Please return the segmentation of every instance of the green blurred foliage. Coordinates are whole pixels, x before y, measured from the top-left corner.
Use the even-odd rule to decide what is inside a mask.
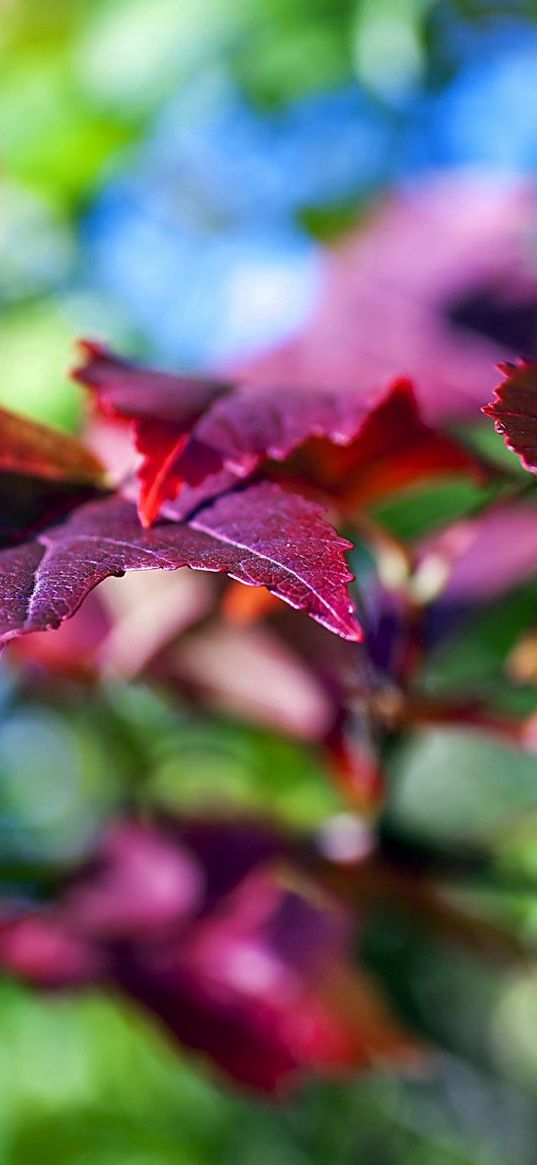
[[[484,492],[470,481],[452,478],[448,480],[405,489],[376,505],[373,511],[376,521],[402,541],[411,543],[472,513],[476,506],[484,501]]]
[[[0,876],[15,878],[25,866],[40,870],[77,861],[91,844],[101,823],[114,808],[134,801],[142,810],[150,807],[192,813],[244,813],[278,819],[297,829],[311,829],[344,807],[314,751],[265,731],[234,722],[195,716],[167,696],[145,685],[113,683],[91,693],[69,683],[50,693],[39,687],[33,692],[7,683],[0,712]],[[41,757],[39,783],[35,781],[36,756]]]
[[[378,1076],[357,1083],[309,1085],[296,1097],[277,1106],[239,1097],[215,1087],[203,1072],[184,1064],[144,1022],[111,1002],[92,995],[76,1002],[61,1000],[39,1001],[9,986],[0,995],[1,1026],[9,1039],[9,1057],[0,1051],[0,1077],[4,1102],[0,1119],[0,1159],[14,1165],[38,1165],[44,1153],[58,1165],[177,1165],[236,1165],[272,1165],[275,1161],[288,1165],[323,1165],[328,1159],[339,1165],[352,1165],[361,1160],[390,1165],[411,1161],[420,1165],[459,1165],[477,1160],[484,1165],[495,1165],[505,1160],[532,1165],[531,1146],[537,1124],[531,1104],[504,1084],[490,1085],[479,1067],[459,1069],[453,1057],[440,1058],[430,1079],[404,1082]],[[522,981],[511,986],[496,1016],[497,1040],[507,1019],[513,1018],[529,985]],[[451,989],[444,978],[445,1003],[454,1003],[454,965],[450,963]],[[468,968],[459,968],[460,1005]],[[439,982],[435,999],[442,999]]]

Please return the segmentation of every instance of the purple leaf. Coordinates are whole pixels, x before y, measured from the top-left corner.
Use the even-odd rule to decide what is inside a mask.
[[[369,395],[371,388],[402,374],[415,380],[428,421],[475,414],[489,392],[491,365],[519,354],[535,355],[533,335],[522,345],[516,328],[514,337],[509,336],[509,321],[519,310],[534,321],[537,317],[537,274],[532,243],[536,209],[536,188],[531,182],[455,173],[437,175],[386,197],[359,229],[325,251],[317,300],[303,328],[276,348],[234,361],[224,374],[259,385],[308,386],[315,384]]]
[[[302,388],[254,388],[242,385],[226,397],[215,402],[196,424],[194,432],[199,441],[219,452],[226,467],[241,476],[252,473],[264,459],[282,460],[312,437],[324,438],[336,444],[348,445],[362,427],[367,408],[353,393]]]
[[[79,344],[86,361],[72,372],[72,377],[92,391],[101,411],[109,416],[129,421],[160,422],[178,427],[183,432],[189,431],[194,422],[211,402],[230,389],[231,385],[209,378],[182,376],[141,366],[116,355],[105,346],[93,341],[83,340]]]
[[[283,491],[277,484],[265,482],[223,497],[197,514],[189,523],[160,522],[150,530],[143,529],[130,502],[110,498],[80,507],[67,521],[40,534],[35,540],[0,553],[0,637],[4,642],[20,634],[55,627],[74,613],[91,589],[110,575],[120,575],[129,570],[190,568],[223,573],[249,585],[264,586],[293,607],[304,611],[335,633],[347,639],[361,640],[361,631],[346,587],[353,577],[343,556],[350,543],[339,537],[325,519],[319,506],[297,495]]]

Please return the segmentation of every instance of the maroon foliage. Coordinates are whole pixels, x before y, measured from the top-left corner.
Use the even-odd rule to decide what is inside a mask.
[[[166,502],[173,502],[185,486],[190,489],[187,499],[179,502],[181,518],[202,502],[252,474],[265,462],[285,462],[296,449],[307,446],[294,471],[295,477],[325,487],[331,495],[356,502],[385,493],[408,481],[460,471],[476,475],[483,467],[457,443],[433,431],[421,418],[412,386],[406,381],[397,381],[372,402],[365,402],[358,392],[287,386],[253,388],[248,385],[224,388],[216,381],[185,379],[127,363],[97,345],[84,342],[88,362],[76,370],[75,377],[95,393],[99,407],[109,416],[133,423],[136,446],[141,454],[139,513],[143,525],[151,525]],[[286,476],[293,476],[292,464]]]
[[[150,525],[158,515],[165,500],[173,500],[179,491],[185,472],[194,486],[223,464],[216,452],[196,443],[194,450],[186,450],[190,433],[196,421],[210,404],[229,389],[218,381],[177,376],[137,366],[117,356],[99,344],[83,341],[81,346],[87,361],[73,372],[74,378],[93,391],[99,409],[112,418],[132,422],[135,444],[142,457],[140,473],[140,515],[144,524]]]
[[[392,1018],[366,977],[348,963],[349,921],[342,909],[318,892],[311,901],[307,892],[288,889],[277,871],[288,845],[278,833],[253,822],[165,822],[152,827],[131,820],[119,823],[108,833],[90,866],[68,882],[57,904],[38,912],[6,916],[0,930],[0,961],[6,970],[39,987],[66,988],[89,982],[107,983],[121,989],[154,1013],[177,1040],[212,1059],[227,1076],[261,1092],[279,1091],[304,1071],[332,1072],[379,1062],[404,1062],[415,1055],[410,1041]]]
[[[288,478],[294,472],[298,481],[316,488],[343,513],[354,513],[406,486],[460,474],[482,483],[491,471],[475,454],[466,450],[462,444],[435,430],[424,421],[413,384],[402,378],[393,382],[386,391],[380,394],[365,412],[353,439],[342,448],[323,440],[311,440],[279,472],[279,476]]]
[[[271,483],[259,483],[236,495],[224,496],[184,524],[163,522],[149,530],[142,529],[132,504],[112,497],[80,507],[68,520],[41,533],[37,539],[0,553],[0,634],[4,641],[16,635],[57,626],[74,612],[92,588],[108,576],[146,568],[175,569],[187,565],[195,569],[227,573],[249,585],[263,585],[296,608],[301,608],[342,636],[356,640],[361,634],[345,587],[352,577],[342,553],[349,546],[325,523],[318,506]]]
[[[342,515],[409,482],[461,472],[481,479],[485,471],[478,458],[422,421],[411,384],[399,380],[367,408],[353,392],[235,387],[215,381],[181,377],[136,367],[96,345],[85,343],[86,362],[74,375],[90,388],[105,416],[132,424],[142,459],[138,517],[132,504],[132,482],[128,476],[115,493],[86,504],[90,485],[96,494],[104,476],[97,460],[73,439],[7,413],[0,416],[0,469],[3,473],[5,510],[0,527],[4,548],[0,553],[0,641],[58,626],[75,611],[94,586],[109,576],[146,568],[175,569],[183,566],[220,573],[273,594],[345,638],[358,641],[362,634],[346,586],[353,578],[343,554],[351,546],[327,524],[317,503],[301,496],[308,491]],[[244,482],[261,468],[267,480]],[[166,520],[149,530],[161,510]]]

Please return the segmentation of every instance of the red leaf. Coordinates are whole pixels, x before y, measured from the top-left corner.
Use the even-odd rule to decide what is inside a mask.
[[[102,482],[103,468],[98,459],[74,438],[67,434],[0,408],[0,471],[13,473],[57,482],[87,485],[96,485]]]
[[[503,435],[508,448],[519,456],[524,468],[530,472],[537,474],[537,363],[521,361],[517,364],[503,364],[499,366],[506,378],[495,391],[494,400],[482,410],[493,419],[497,432]]]
[[[233,389],[216,381],[179,377],[130,364],[96,344],[84,342],[82,346],[89,359],[73,375],[96,393],[99,406],[107,415],[134,422],[136,447],[141,454],[139,515],[144,526],[151,526],[166,501],[174,501],[184,483],[191,487],[201,486],[208,477],[225,469],[243,478],[251,474],[268,458],[280,461],[310,437],[323,437],[337,444],[346,444],[354,438],[363,421],[365,405],[347,392],[298,389],[253,389],[243,386]]]
[[[345,448],[336,448],[325,441],[310,441],[296,455],[290,465],[279,471],[279,476],[293,476],[302,483],[313,485],[337,501],[339,507],[347,511],[362,507],[398,489],[421,481],[462,473],[481,482],[489,475],[489,470],[478,457],[452,438],[436,431],[423,420],[412,382],[405,379],[395,381],[362,416],[360,425],[352,442]]]
[[[477,460],[452,440],[434,432],[422,420],[410,382],[398,381],[370,407],[352,391],[242,386],[225,390],[215,382],[188,380],[134,367],[94,346],[85,345],[91,356],[87,365],[76,373],[78,378],[98,391],[100,406],[113,415],[135,420],[137,446],[143,457],[139,474],[141,485],[139,512],[143,525],[150,525],[167,501],[174,501],[183,485],[192,492],[178,505],[181,516],[230,484],[255,472],[263,461],[283,462],[295,451],[306,444],[306,459],[299,460],[297,474],[322,485],[323,476],[332,480],[332,493],[348,496],[348,504],[373,498],[410,481],[457,471],[483,474]]]
[[[344,638],[359,640],[362,634],[345,586],[353,577],[345,561],[343,551],[351,546],[326,523],[320,507],[271,483],[259,483],[239,493],[226,495],[197,514],[188,524],[160,523],[151,530],[143,530],[130,503],[112,498],[82,506],[67,521],[40,534],[36,540],[0,553],[0,638],[5,641],[23,633],[55,627],[74,613],[91,589],[108,576],[148,568],[175,569],[182,567],[225,573],[247,585],[264,586],[293,607],[306,611],[310,616]]]
[[[142,367],[124,360],[97,343],[82,341],[81,346],[87,361],[73,372],[74,378],[94,392],[99,409],[109,417],[132,422],[136,447],[141,455],[142,463],[139,475],[141,484],[139,510],[142,523],[148,527],[156,519],[164,501],[175,499],[183,479],[183,463],[179,464],[190,431],[206,407],[229,389],[229,385],[209,379],[182,377]],[[213,457],[212,451],[196,447],[195,454],[184,459],[190,482],[196,485],[209,473],[221,468],[221,459]]]

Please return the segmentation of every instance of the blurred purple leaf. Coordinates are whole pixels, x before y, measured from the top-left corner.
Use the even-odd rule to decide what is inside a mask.
[[[356,233],[326,252],[322,289],[307,325],[282,345],[232,365],[231,372],[262,385],[322,386],[367,391],[394,376],[409,376],[417,381],[419,396],[429,418],[438,419],[475,412],[490,394],[491,367],[500,360],[522,353],[531,357],[537,338],[537,264],[532,256],[531,237],[537,213],[536,190],[530,182],[499,181],[462,174],[422,179],[418,187],[388,197]],[[517,312],[531,313],[534,325],[523,332],[532,351],[521,350]]]

